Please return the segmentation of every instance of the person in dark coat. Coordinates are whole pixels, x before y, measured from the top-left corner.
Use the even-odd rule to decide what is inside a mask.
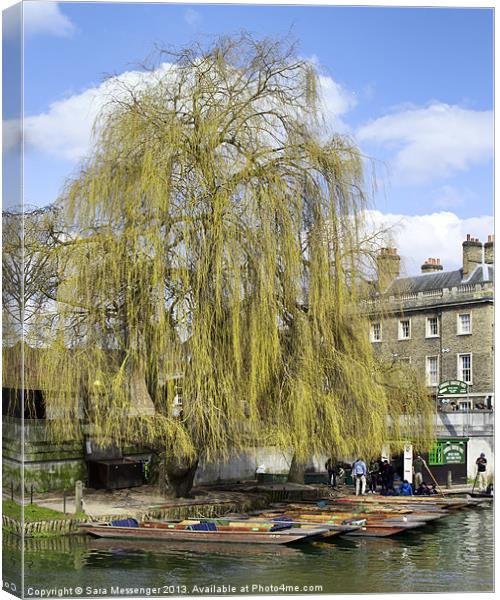
[[[380,466],[378,462],[379,461],[375,461],[370,464],[369,473],[369,493],[375,494],[377,491],[377,485],[379,482],[380,470]]]
[[[487,486],[487,477],[486,473],[487,467],[487,460],[484,453],[481,453],[476,461],[477,471],[477,477],[478,488],[480,492],[485,491]]]
[[[328,485],[335,489],[337,484],[336,480],[337,476],[337,468],[336,461],[330,457],[325,464],[325,468],[328,473]]]
[[[394,492],[394,469],[392,465],[386,460],[384,460],[382,466],[381,470],[382,488],[386,494]]]

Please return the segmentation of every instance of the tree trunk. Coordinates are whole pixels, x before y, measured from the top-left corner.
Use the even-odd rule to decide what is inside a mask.
[[[166,453],[162,452],[159,456],[158,469],[158,491],[161,496],[166,496],[168,492],[167,475],[167,466],[166,468],[167,462]]]
[[[162,496],[166,496],[168,492],[167,476],[166,471],[166,451],[158,448],[151,448],[151,459],[147,479],[147,484],[157,485],[158,494]]]
[[[190,493],[193,486],[194,479],[198,465],[198,459],[191,461],[187,461],[180,458],[172,458],[166,460],[166,475],[168,480],[169,494],[176,498],[191,498],[194,496]]]
[[[306,464],[298,462],[297,458],[295,453],[293,456],[287,481],[290,483],[297,483],[304,484],[304,475]]]

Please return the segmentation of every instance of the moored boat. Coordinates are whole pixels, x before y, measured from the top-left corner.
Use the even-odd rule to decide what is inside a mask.
[[[347,520],[340,523],[310,521],[306,518],[296,520],[285,515],[276,515],[271,518],[261,515],[250,517],[242,515],[229,518],[219,518],[203,519],[203,521],[211,521],[222,524],[226,523],[234,527],[243,527],[252,530],[259,527],[268,528],[273,528],[280,525],[291,529],[308,529],[320,527],[326,529],[325,533],[320,537],[325,538],[331,538],[343,534],[358,530],[365,524],[365,520]],[[192,522],[198,522],[197,519]]]
[[[80,528],[91,536],[102,538],[173,541],[191,541],[233,543],[274,544],[288,544],[296,542],[308,541],[319,538],[328,533],[329,529],[324,527],[306,528],[277,527],[274,529],[266,527],[258,527],[253,530],[246,527],[223,525],[219,525],[209,522],[201,523],[163,522],[147,521],[140,523],[133,519],[128,519],[124,521],[114,521],[110,523],[94,524],[82,524]]]
[[[395,518],[390,518],[386,515],[342,513],[318,513],[312,514],[301,512],[290,512],[284,513],[280,513],[279,518],[297,522],[306,522],[323,527],[329,525],[342,524],[348,522],[352,524],[357,523],[362,526],[354,530],[344,532],[344,535],[369,536],[385,537],[394,535],[418,527],[424,526],[426,522],[417,520],[411,521]],[[269,513],[266,513],[266,518],[272,518]],[[274,518],[278,518],[278,514],[277,513]]]
[[[476,505],[478,503],[470,501],[476,499],[450,499],[439,496],[386,496],[374,497],[346,496],[335,500],[335,504],[353,504],[369,506],[380,505],[390,506],[423,507],[434,507],[438,509],[457,510],[470,506]]]
[[[448,515],[447,511],[440,509],[433,510],[432,507],[413,505],[409,505],[403,509],[396,507],[394,510],[389,507],[384,507],[377,505],[366,506],[361,503],[357,505],[336,504],[334,503],[321,507],[311,504],[298,504],[292,503],[287,506],[289,507],[281,509],[288,512],[301,513],[302,515],[329,514],[345,519],[362,517],[363,518],[393,518],[404,521],[433,521]]]

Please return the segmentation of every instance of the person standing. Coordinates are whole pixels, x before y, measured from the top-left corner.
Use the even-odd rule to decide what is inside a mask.
[[[373,494],[377,493],[377,485],[379,477],[380,467],[378,461],[375,461],[370,464],[369,473],[369,492]]]
[[[366,478],[367,470],[365,462],[359,457],[354,463],[352,472],[355,483],[355,495],[365,495],[366,485]]]
[[[330,457],[325,464],[325,469],[327,470],[328,474],[328,485],[332,487],[334,490],[336,487],[336,482],[337,472],[336,461]]]
[[[383,495],[392,495],[394,492],[394,469],[392,465],[386,460],[383,461],[381,472],[382,478]]]
[[[481,453],[476,462],[477,468],[477,472],[478,488],[481,492],[486,490],[487,482],[486,472],[487,464],[487,460],[484,453]]]
[[[417,454],[417,457],[414,459],[413,464],[414,483],[415,489],[419,487],[423,481],[423,473],[424,461],[420,454]]]

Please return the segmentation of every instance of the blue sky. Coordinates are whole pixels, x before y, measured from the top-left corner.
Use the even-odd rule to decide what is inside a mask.
[[[400,224],[400,232],[394,235],[407,259],[409,272],[429,256],[438,256],[456,267],[458,245],[466,231],[483,239],[492,230],[493,194],[493,10],[474,9],[235,5],[56,3],[27,1],[25,5],[25,201],[30,204],[45,204],[55,200],[65,180],[74,170],[86,147],[89,125],[104,76],[134,70],[155,44],[179,45],[245,29],[259,36],[292,34],[298,41],[300,55],[317,59],[327,86],[333,127],[354,137],[364,152],[376,160],[380,190],[373,200],[372,215],[377,223]]]

